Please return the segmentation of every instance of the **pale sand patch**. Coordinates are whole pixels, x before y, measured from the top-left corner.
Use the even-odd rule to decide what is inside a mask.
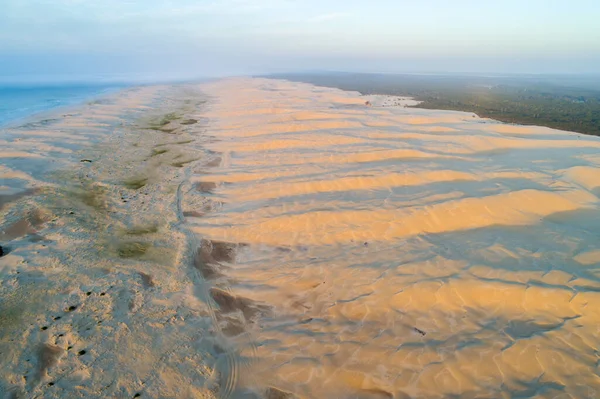
[[[266,135],[271,135],[281,133],[292,133],[311,132],[321,130],[329,130],[347,128],[359,128],[363,126],[362,123],[344,120],[338,121],[329,121],[325,122],[321,121],[303,121],[295,123],[285,123],[268,125],[262,126],[258,129],[252,128],[241,130],[237,129],[233,130],[225,130],[220,133],[219,137],[252,137]]]
[[[24,130],[19,132],[19,135],[22,137],[36,136],[43,137],[50,139],[67,139],[71,141],[86,141],[86,136],[80,136],[74,133],[67,133],[58,131],[46,130]]]
[[[573,148],[600,148],[600,142],[592,139],[586,140],[551,140],[518,138],[465,134],[457,135],[449,134],[439,135],[419,133],[400,133],[374,132],[369,134],[369,137],[375,138],[392,139],[396,140],[405,139],[418,140],[427,142],[427,147],[432,150],[438,150],[456,154],[475,154],[481,152],[495,151],[512,149]]]
[[[582,154],[577,157],[584,160],[588,163],[590,163],[594,165],[600,166],[600,154]]]
[[[405,186],[420,186],[428,184],[457,181],[485,181],[489,179],[523,179],[538,180],[544,177],[540,173],[496,172],[480,175],[464,172],[448,170],[439,170],[438,171],[412,172],[403,174],[395,173],[373,176],[352,176],[321,180],[290,182],[274,182],[259,184],[249,193],[247,186],[236,189],[223,188],[220,192],[224,195],[234,198],[238,201],[252,201],[289,196],[362,190],[386,189]],[[223,180],[231,182],[227,177],[207,176],[206,181],[219,181]]]
[[[281,165],[293,165],[314,164],[318,165],[331,164],[368,163],[386,161],[418,159],[466,159],[459,156],[451,155],[441,155],[418,150],[410,149],[382,150],[383,149],[370,150],[368,146],[366,151],[345,153],[327,153],[300,155],[292,153],[284,157],[267,154],[260,158],[242,158],[239,162],[240,165],[257,167],[276,164]],[[215,148],[222,151],[224,148],[220,146]]]
[[[24,172],[7,167],[3,165],[0,165],[0,176],[4,179],[16,179],[28,181],[33,185],[35,181],[35,179],[30,176],[30,175]]]
[[[583,252],[575,256],[574,260],[586,266],[600,263],[600,250],[593,250],[591,251]]]
[[[320,120],[324,119],[329,120],[342,120],[348,117],[348,113],[333,113],[325,111],[318,112],[312,111],[302,111],[298,112],[293,109],[288,109],[287,114],[282,117],[282,121],[286,119],[289,120],[299,121],[316,120]]]
[[[457,132],[460,130],[455,128],[450,127],[438,126],[421,126],[423,127],[419,127],[419,130],[426,132],[446,133]]]
[[[586,166],[578,166],[567,169],[563,172],[564,176],[570,180],[582,186],[588,190],[593,190],[600,187],[600,176],[599,169],[594,167]]]
[[[596,201],[596,197],[583,191],[575,191],[564,193],[555,193],[532,190],[524,190],[481,198],[469,198],[447,202],[429,207],[398,211],[317,211],[300,215],[273,217],[266,220],[244,220],[244,214],[226,215],[236,221],[237,227],[212,227],[211,225],[224,225],[226,220],[218,218],[207,218],[204,226],[195,226],[193,231],[225,241],[253,243],[263,243],[276,246],[281,245],[328,245],[356,240],[390,240],[422,234],[435,234],[486,227],[495,225],[516,226],[538,223],[541,218],[557,213],[582,209]]]
[[[39,158],[43,157],[42,155],[38,154],[21,151],[0,151],[0,158]]]
[[[364,143],[365,141],[359,138],[324,134],[320,135],[310,135],[303,135],[302,139],[275,139],[267,141],[262,140],[256,143],[248,142],[241,144],[231,143],[227,145],[227,148],[235,152],[248,152],[267,151],[285,149],[296,149],[322,147],[334,145],[343,145]]]
[[[377,106],[381,100],[381,107],[391,107],[398,106],[402,107],[415,106],[421,103],[420,101],[417,101],[412,98],[408,97],[388,96],[376,96],[374,104]]]
[[[20,140],[17,144],[9,143],[4,143],[0,144],[1,145],[9,145],[13,146],[17,145],[21,149],[29,151],[30,155],[33,154],[41,156],[46,153],[53,152],[67,154],[74,152],[69,149],[58,146],[46,144],[41,140]]]
[[[482,130],[490,131],[499,133],[503,134],[526,135],[555,135],[564,136],[567,132],[554,129],[546,127],[536,126],[525,126],[509,124],[502,124],[495,123],[487,125],[481,127]],[[574,133],[569,133],[572,135],[578,135],[580,134]]]

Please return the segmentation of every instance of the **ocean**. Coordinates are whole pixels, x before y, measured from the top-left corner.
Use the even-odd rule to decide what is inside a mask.
[[[106,94],[124,87],[124,85],[113,84],[109,85],[103,84],[68,84],[60,85],[56,84],[52,85],[47,84],[45,85],[8,85],[0,86],[0,126],[4,126],[8,124],[31,116],[36,114],[60,107],[74,105],[98,96]]]

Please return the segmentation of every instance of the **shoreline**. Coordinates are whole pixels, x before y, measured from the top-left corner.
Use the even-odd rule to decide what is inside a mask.
[[[0,130],[15,128],[30,123],[39,122],[42,120],[58,116],[58,115],[75,111],[91,102],[98,101],[109,98],[118,94],[119,92],[142,85],[122,85],[108,86],[99,86],[104,88],[97,92],[85,95],[76,99],[66,99],[67,103],[36,111],[17,117],[8,119],[0,123]],[[44,88],[49,87],[44,85],[34,88]],[[59,84],[51,87],[61,87]],[[83,87],[96,87],[92,85]],[[3,87],[7,89],[12,87]]]

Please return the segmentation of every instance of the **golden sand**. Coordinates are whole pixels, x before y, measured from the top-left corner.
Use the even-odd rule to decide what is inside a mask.
[[[232,295],[227,308],[215,304],[218,325],[236,355],[250,364],[235,376],[236,389],[260,392],[269,386],[307,398],[401,398],[596,397],[600,389],[597,365],[600,312],[600,265],[598,198],[593,190],[600,186],[600,171],[593,161],[600,147],[600,139],[545,128],[507,125],[466,113],[380,106],[383,97],[371,96],[372,108],[360,94],[283,81],[232,79],[202,86],[217,101],[208,107],[209,134],[219,140],[208,146],[223,160],[212,168],[197,170],[192,181],[212,183],[209,200],[220,206],[188,221],[210,251],[211,243],[235,245],[226,259],[206,261],[206,279]],[[248,314],[250,304],[270,309]]]

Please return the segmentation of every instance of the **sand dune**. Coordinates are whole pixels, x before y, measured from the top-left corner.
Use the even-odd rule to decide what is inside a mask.
[[[371,96],[286,81],[243,78],[188,85],[134,88],[44,121],[37,121],[4,131],[0,167],[1,244],[8,250],[0,260],[0,393],[24,397],[341,398],[594,398],[600,390],[597,351],[600,341],[600,190],[600,139],[540,127],[503,124],[468,113],[407,108],[414,100],[387,96]]]
[[[219,321],[239,356],[251,360],[252,366],[238,376],[238,388],[259,391],[270,385],[303,397],[376,398],[513,397],[593,397],[600,387],[595,354],[600,338],[595,327],[599,316],[598,225],[584,219],[598,211],[597,155],[600,139],[545,128],[507,125],[459,112],[411,109],[371,95],[371,108],[360,95],[293,82],[239,79],[203,85],[205,91],[219,100],[208,108],[211,134],[220,140],[207,146],[225,161],[209,169],[198,170],[191,180],[211,183],[209,200],[220,206],[188,221],[194,231],[205,240],[238,245],[226,260],[211,261],[209,280],[240,298],[272,308],[268,315],[248,318],[241,313]]]

